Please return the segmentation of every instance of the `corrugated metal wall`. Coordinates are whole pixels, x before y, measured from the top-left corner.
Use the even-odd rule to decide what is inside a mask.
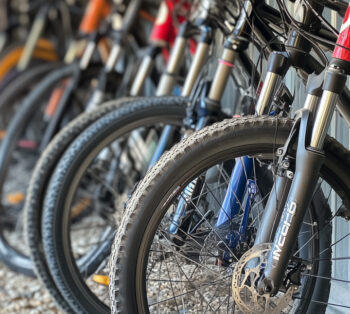
[[[334,257],[346,257],[350,256],[350,224],[342,219],[337,219],[333,225],[333,243],[335,243],[341,239],[345,239],[334,245],[333,254]],[[350,145],[349,140],[349,127],[347,124],[337,112],[333,117],[333,118],[329,132],[331,136],[335,137],[339,141],[348,149]],[[350,280],[350,264],[349,260],[338,260],[333,262],[333,278],[340,278],[343,280]],[[349,295],[349,284],[344,283],[337,286],[333,284],[331,292],[332,292],[331,296],[336,302],[339,300],[346,301],[347,306],[350,304]],[[340,29],[342,22],[342,18],[338,16],[334,12],[328,13],[328,17],[334,27]],[[340,202],[332,192],[331,199],[332,211],[334,212],[340,206]],[[349,79],[347,84],[349,87]],[[349,309],[346,313],[350,313]]]

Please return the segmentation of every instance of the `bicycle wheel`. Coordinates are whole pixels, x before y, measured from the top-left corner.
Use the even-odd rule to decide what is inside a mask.
[[[50,122],[45,110],[53,90],[60,84],[62,84],[74,76],[78,69],[76,64],[72,64],[64,67],[50,74],[28,95],[20,109],[12,119],[0,147],[0,189],[1,211],[0,252],[0,258],[7,266],[16,271],[32,276],[34,276],[32,265],[28,255],[28,251],[22,239],[23,221],[21,218],[24,199],[30,176],[36,162],[40,155],[40,142],[47,126]],[[91,74],[85,76],[83,82],[72,94],[69,107],[66,111],[62,120],[61,127],[78,114],[82,112],[85,99],[91,78],[96,77],[98,72],[94,69]]]
[[[39,64],[39,65],[30,67],[29,69],[21,73],[20,74],[17,79],[9,84],[4,91],[0,93],[0,109],[1,113],[0,118],[0,127],[1,137],[3,137],[5,133],[7,126],[11,119],[18,110],[20,105],[23,101],[25,96],[40,82],[42,78],[52,71],[58,68],[62,64],[56,63],[51,63],[47,64]]]
[[[34,265],[35,274],[40,278],[44,286],[60,307],[67,312],[71,314],[72,310],[57,288],[49,271],[45,256],[42,242],[41,225],[42,211],[43,207],[42,204],[50,178],[59,160],[67,148],[80,133],[91,124],[106,114],[135,100],[135,98],[125,98],[116,101],[112,101],[103,105],[88,113],[82,114],[71,122],[63,129],[58,133],[45,150],[38,161],[32,174],[27,193],[24,209],[24,217],[26,238],[30,253],[30,258]]]
[[[108,298],[108,287],[94,283],[92,275],[96,272],[106,271],[107,261],[118,222],[122,213],[123,204],[136,182],[143,176],[147,169],[147,162],[165,124],[177,126],[178,131],[174,135],[178,140],[188,100],[180,97],[141,98],[131,104],[104,116],[93,124],[80,135],[65,152],[53,174],[46,194],[42,224],[43,243],[48,265],[57,286],[67,301],[76,312],[109,313]]]
[[[110,265],[110,292],[112,313],[136,313],[161,312],[230,313],[236,310],[231,283],[237,262],[252,247],[260,216],[264,208],[264,202],[269,194],[272,182],[267,179],[273,170],[276,149],[284,145],[292,126],[293,120],[274,117],[250,117],[236,120],[227,120],[200,131],[186,139],[165,154],[141,182],[129,201],[114,243]],[[285,303],[278,313],[320,313],[337,305],[343,308],[350,308],[342,303],[335,304],[334,288],[338,283],[348,285],[349,281],[334,277],[331,268],[333,258],[332,249],[342,238],[332,242],[332,229],[335,219],[343,219],[340,210],[332,214],[322,191],[327,187],[341,198],[344,205],[349,204],[350,180],[348,169],[349,152],[333,139],[328,137],[325,144],[326,160],[321,170],[321,179],[311,205],[304,218],[302,228],[297,239],[293,259],[300,258],[303,262],[308,261],[308,266],[300,272],[299,290],[286,293],[280,292],[266,304],[263,298],[250,292],[245,293],[245,304],[252,303],[254,297],[266,306],[264,313],[272,313]],[[238,211],[223,230],[217,223],[232,169],[229,163],[249,155],[253,166],[251,178],[254,188],[247,189]],[[249,213],[245,237],[233,242],[241,224],[243,213]],[[186,210],[181,219],[176,218],[175,211],[180,200],[185,200]],[[196,183],[197,189],[185,190],[191,182]],[[175,223],[178,229],[177,233],[171,232],[170,226]],[[254,313],[259,313],[259,304],[255,304],[258,308]],[[243,176],[249,176],[245,169]]]

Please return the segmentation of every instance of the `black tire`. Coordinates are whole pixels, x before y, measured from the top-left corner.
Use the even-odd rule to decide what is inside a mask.
[[[197,176],[207,169],[226,160],[231,160],[235,157],[247,155],[253,156],[268,153],[272,156],[274,150],[284,145],[292,126],[293,120],[273,117],[249,117],[241,119],[224,121],[199,131],[178,144],[165,154],[140,183],[129,201],[114,243],[110,265],[110,293],[112,313],[145,313],[149,312],[145,291],[144,268],[147,264],[150,242],[168,204],[172,204],[172,199]],[[311,208],[317,218],[318,229],[321,233],[318,243],[320,253],[328,248],[327,257],[315,270],[320,277],[313,284],[313,294],[308,296],[305,302],[300,303],[299,313],[324,313],[326,306],[323,302],[327,302],[330,290],[331,262],[329,258],[332,229],[330,223],[333,218],[328,205],[323,197],[323,193],[318,192]],[[335,140],[327,137],[325,145],[326,159],[321,171],[321,176],[342,199],[345,204],[349,204],[349,196],[350,178],[348,170],[350,158],[349,152]],[[311,302],[313,299],[320,302]]]
[[[79,69],[77,64],[73,64],[65,66],[51,73],[26,97],[20,109],[14,116],[9,125],[5,136],[0,147],[0,196],[3,200],[4,185],[8,174],[10,170],[10,164],[19,139],[28,126],[28,125],[34,118],[48,93],[63,79],[71,77],[75,75]],[[0,233],[0,258],[7,266],[15,271],[31,276],[34,276],[33,267],[29,257],[24,254],[20,250],[16,248],[9,242],[4,233],[5,228],[1,228]],[[97,73],[95,68],[94,71],[94,75],[96,78]]]
[[[45,205],[42,222],[42,231],[45,254],[49,268],[57,286],[62,294],[76,313],[109,313],[110,309],[90,290],[78,269],[79,261],[75,260],[71,248],[69,227],[70,223],[70,213],[72,202],[72,197],[85,171],[102,149],[111,143],[139,127],[153,126],[160,123],[181,126],[188,100],[180,97],[163,97],[159,98],[145,98],[123,107],[104,116],[89,127],[74,141],[66,151],[57,166],[51,178],[45,199]],[[104,247],[108,250],[100,254],[105,260],[109,255],[115,233]],[[89,263],[97,263],[93,259]],[[65,199],[61,195],[66,195]]]
[[[11,118],[14,114],[19,108],[18,107],[22,102],[25,96],[32,90],[34,86],[40,82],[42,78],[46,76],[49,72],[53,71],[62,65],[59,63],[52,63],[44,64],[46,63],[35,66],[33,66],[21,73],[17,79],[9,84],[4,91],[0,93],[0,111],[2,112],[0,126],[2,130],[5,130]]]
[[[30,180],[28,191],[24,207],[25,230],[27,242],[30,252],[30,257],[34,265],[35,274],[40,278],[43,284],[59,306],[68,313],[73,313],[71,308],[62,296],[55,284],[48,267],[44,253],[41,230],[41,223],[43,206],[43,202],[49,180],[58,162],[65,151],[75,138],[86,128],[91,124],[106,114],[119,108],[135,100],[134,98],[127,98],[114,101],[102,105],[89,113],[81,115],[70,123],[55,136],[43,153],[37,163]]]

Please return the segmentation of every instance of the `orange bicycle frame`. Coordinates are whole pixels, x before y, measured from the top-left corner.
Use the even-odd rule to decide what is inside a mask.
[[[107,0],[90,0],[79,28],[79,31],[82,33],[90,34],[97,31],[98,28],[102,20],[106,18],[110,12],[111,10],[111,5],[109,1]]]

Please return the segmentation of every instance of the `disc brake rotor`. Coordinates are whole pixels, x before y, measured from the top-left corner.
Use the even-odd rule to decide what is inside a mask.
[[[265,243],[253,247],[244,254],[237,263],[234,269],[232,279],[232,291],[234,300],[239,310],[245,313],[283,313],[292,301],[292,296],[295,291],[296,286],[290,286],[285,293],[279,292],[274,296],[268,294],[260,295],[257,290],[259,280],[267,262],[268,255],[273,245],[269,243]]]

